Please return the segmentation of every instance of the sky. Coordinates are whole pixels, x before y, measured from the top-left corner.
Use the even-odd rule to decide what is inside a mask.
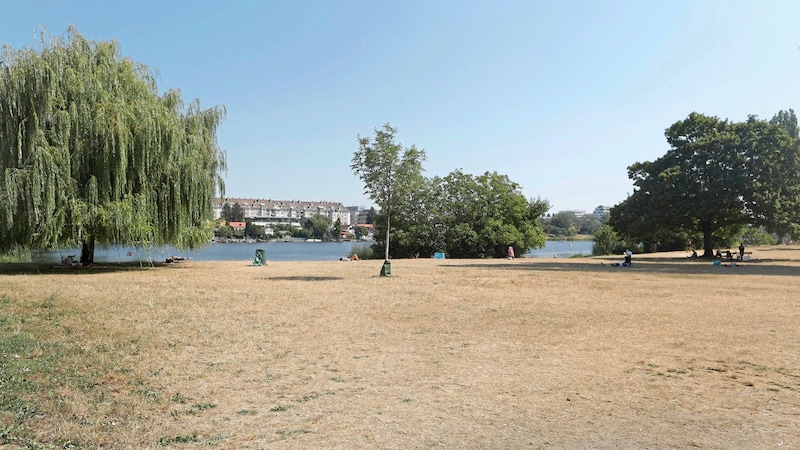
[[[655,160],[669,150],[663,130],[695,112],[743,122],[750,114],[768,119],[781,110],[800,109],[800,2],[793,0],[468,1],[443,0],[153,1],[30,0],[25,2],[4,2],[0,42],[16,49],[40,47],[39,35],[62,36],[71,24],[88,40],[117,40],[123,55],[157,70],[159,92],[179,88],[186,104],[197,98],[203,107],[224,106],[228,112],[217,137],[227,156],[226,197],[341,202],[348,206],[372,206],[360,179],[349,168],[360,137],[370,137],[387,122],[397,129],[397,143],[426,150],[425,176],[443,176],[457,169],[474,176],[493,171],[509,177],[527,198],[548,200],[552,213],[620,204],[634,190],[626,170],[632,163]]]

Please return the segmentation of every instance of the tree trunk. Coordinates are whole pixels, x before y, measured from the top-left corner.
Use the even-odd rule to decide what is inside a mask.
[[[703,232],[703,248],[704,252],[702,257],[707,258],[713,258],[714,254],[713,239],[713,234],[710,228],[704,227]]]
[[[387,212],[387,228],[386,232],[387,232],[386,237],[385,256],[385,261],[389,261],[389,244],[390,224],[390,216]]]
[[[93,236],[87,240],[83,241],[81,253],[80,262],[82,266],[86,266],[90,265],[94,263],[93,259],[94,253],[95,241]]]

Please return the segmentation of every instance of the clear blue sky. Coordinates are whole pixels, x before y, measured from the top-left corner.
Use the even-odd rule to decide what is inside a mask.
[[[521,185],[525,196],[549,199],[553,212],[618,204],[633,190],[626,169],[633,162],[656,159],[667,151],[664,129],[695,111],[741,122],[751,113],[767,119],[782,109],[800,109],[800,2],[767,0],[493,1],[412,0],[394,1],[44,1],[31,0],[4,4],[0,41],[17,48],[34,46],[41,26],[51,35],[61,35],[72,24],[89,40],[118,40],[124,55],[159,70],[159,89],[180,88],[187,103],[197,97],[203,106],[224,105],[228,113],[218,138],[228,157],[227,196],[298,200],[323,200],[371,206],[360,181],[348,168],[359,136],[369,136],[386,122],[398,128],[398,141],[406,146],[414,145],[427,151],[426,176],[445,175],[456,169],[476,175],[495,170]]]

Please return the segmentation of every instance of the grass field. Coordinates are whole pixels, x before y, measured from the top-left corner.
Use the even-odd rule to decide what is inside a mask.
[[[684,252],[635,256],[632,268],[608,267],[598,263],[622,258],[482,260],[397,260],[392,263],[393,278],[378,277],[382,261],[333,262],[271,262],[265,267],[251,267],[248,262],[190,262],[152,267],[102,265],[86,269],[54,269],[21,264],[0,265],[0,447],[5,448],[343,448],[445,448],[450,449],[545,448],[800,448],[800,247],[763,247],[752,249],[754,260],[736,267],[714,266],[708,261],[686,259]]]

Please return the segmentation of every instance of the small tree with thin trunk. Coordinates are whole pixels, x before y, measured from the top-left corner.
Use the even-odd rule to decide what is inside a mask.
[[[392,215],[396,212],[413,191],[421,187],[424,180],[422,176],[423,169],[422,163],[425,159],[425,152],[413,146],[406,148],[395,142],[395,137],[397,130],[387,123],[380,129],[376,129],[373,138],[358,136],[359,149],[353,156],[351,168],[356,175],[364,182],[364,192],[381,210],[386,219],[385,254],[385,263],[389,262],[390,238],[390,227]]]

